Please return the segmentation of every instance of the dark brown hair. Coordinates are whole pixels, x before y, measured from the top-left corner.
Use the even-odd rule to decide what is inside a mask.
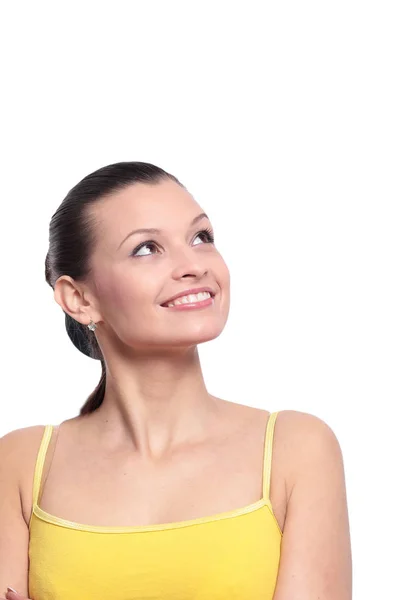
[[[170,179],[181,185],[180,181],[174,176],[153,164],[142,162],[120,162],[105,166],[86,176],[70,190],[51,219],[49,229],[49,248],[45,261],[45,275],[47,283],[54,289],[56,280],[63,275],[67,275],[77,281],[86,278],[90,271],[89,262],[95,239],[95,222],[88,209],[92,205],[102,199],[124,188],[136,183],[156,184],[166,179]],[[80,416],[92,412],[100,406],[104,398],[106,379],[105,362],[94,333],[65,313],[65,324],[70,339],[79,350],[88,356],[101,361],[102,372],[99,383],[86,400],[80,411]]]

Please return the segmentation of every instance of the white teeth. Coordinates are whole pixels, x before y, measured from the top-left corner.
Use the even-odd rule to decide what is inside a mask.
[[[211,294],[208,292],[201,292],[197,294],[191,294],[187,296],[183,296],[179,298],[172,302],[168,303],[167,307],[188,303],[192,303],[200,301],[211,297]]]

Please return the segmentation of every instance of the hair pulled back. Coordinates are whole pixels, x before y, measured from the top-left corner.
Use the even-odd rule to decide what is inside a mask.
[[[90,258],[95,240],[95,224],[88,208],[102,199],[135,183],[156,184],[168,178],[182,185],[176,177],[153,164],[142,162],[120,162],[105,166],[87,175],[70,190],[52,217],[49,228],[49,247],[45,261],[45,277],[48,284],[54,289],[57,279],[63,275],[67,275],[77,281],[85,279],[90,273]],[[93,332],[64,312],[66,329],[71,340],[78,349],[89,357],[100,360],[102,371],[99,383],[86,400],[80,411],[80,415],[93,412],[100,406],[104,398],[106,382],[106,370],[104,358]]]

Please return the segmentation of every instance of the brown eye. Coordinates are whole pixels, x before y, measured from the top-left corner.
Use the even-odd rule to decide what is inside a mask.
[[[201,235],[205,237],[206,243],[214,243],[214,236],[212,230],[208,229],[206,229],[197,233],[196,236],[197,237]]]
[[[132,251],[131,256],[148,256],[151,254],[138,254],[139,250],[148,246],[151,247],[156,247],[156,246],[155,242],[151,241],[147,241],[142,243],[138,246]]]

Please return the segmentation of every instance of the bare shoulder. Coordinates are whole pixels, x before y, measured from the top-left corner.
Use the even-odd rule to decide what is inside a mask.
[[[25,521],[28,514],[29,515],[32,502],[32,490],[34,473],[37,456],[45,427],[44,425],[34,425],[10,431],[0,438],[0,462],[2,474],[6,477],[8,482],[13,482],[19,491]]]
[[[44,429],[44,426],[34,426],[11,431],[0,437],[0,545],[0,589],[5,590],[7,585],[14,585],[23,595],[27,595],[29,534],[28,525],[22,502],[23,494],[27,495],[27,485],[32,486],[34,467],[37,452]]]
[[[2,458],[6,458],[12,461],[17,461],[24,456],[29,456],[32,450],[42,439],[45,427],[44,425],[34,425],[10,431],[1,437],[0,438],[0,451],[2,454]]]
[[[280,452],[285,459],[285,471],[289,497],[297,479],[304,473],[308,464],[311,468],[310,456],[318,456],[321,461],[327,460],[341,464],[342,456],[340,445],[335,433],[328,423],[321,418],[313,414],[294,410],[281,410],[278,415],[275,427],[276,444],[280,447]]]
[[[272,468],[270,498],[275,516],[282,532],[286,527],[289,503],[296,485],[302,484],[315,474],[317,466],[315,461],[319,461],[322,469],[328,472],[335,470],[340,472],[341,466],[341,452],[335,435],[330,426],[323,420],[317,416],[309,413],[293,410],[280,410],[271,412],[263,409],[251,407],[242,408],[249,418],[250,428],[250,439],[257,439],[257,448],[259,452],[259,442],[264,434],[265,428],[274,412],[278,412],[274,427]]]
[[[339,445],[336,435],[330,426],[323,419],[313,414],[289,409],[275,411],[278,413],[274,429],[274,445],[283,445],[287,454],[295,452],[295,457],[299,450],[312,446],[314,447],[325,440],[325,443],[330,443],[335,446]],[[255,411],[256,419],[260,420],[265,413],[268,420],[272,413],[265,410],[256,408],[251,410]]]
[[[338,457],[341,453],[339,442],[333,430],[322,418],[310,413],[288,409],[275,411],[278,413],[274,428],[274,440],[273,444],[274,460],[279,466],[279,470],[284,473],[287,482],[292,484],[302,465],[310,453],[323,450]],[[263,409],[239,405],[250,418],[250,423],[262,429],[268,421],[272,413]]]
[[[279,422],[284,425],[286,429],[292,433],[292,438],[296,440],[297,438],[302,437],[304,432],[311,431],[324,433],[329,436],[335,435],[331,427],[321,418],[313,414],[300,411],[292,410],[280,410],[278,416],[277,423]]]
[[[0,463],[3,472],[7,472],[9,477],[18,484],[20,492],[25,488],[26,481],[33,478],[34,469],[38,450],[42,439],[45,427],[44,425],[34,425],[10,431],[0,438]]]
[[[321,597],[327,600],[340,599],[347,600],[351,598],[352,582],[352,565],[350,532],[344,469],[342,453],[338,439],[331,427],[322,419],[313,414],[287,410],[279,415],[276,424],[280,431],[284,446],[287,450],[288,459],[285,465],[289,486],[287,508],[278,579],[274,599],[281,600],[295,596],[299,598]]]

